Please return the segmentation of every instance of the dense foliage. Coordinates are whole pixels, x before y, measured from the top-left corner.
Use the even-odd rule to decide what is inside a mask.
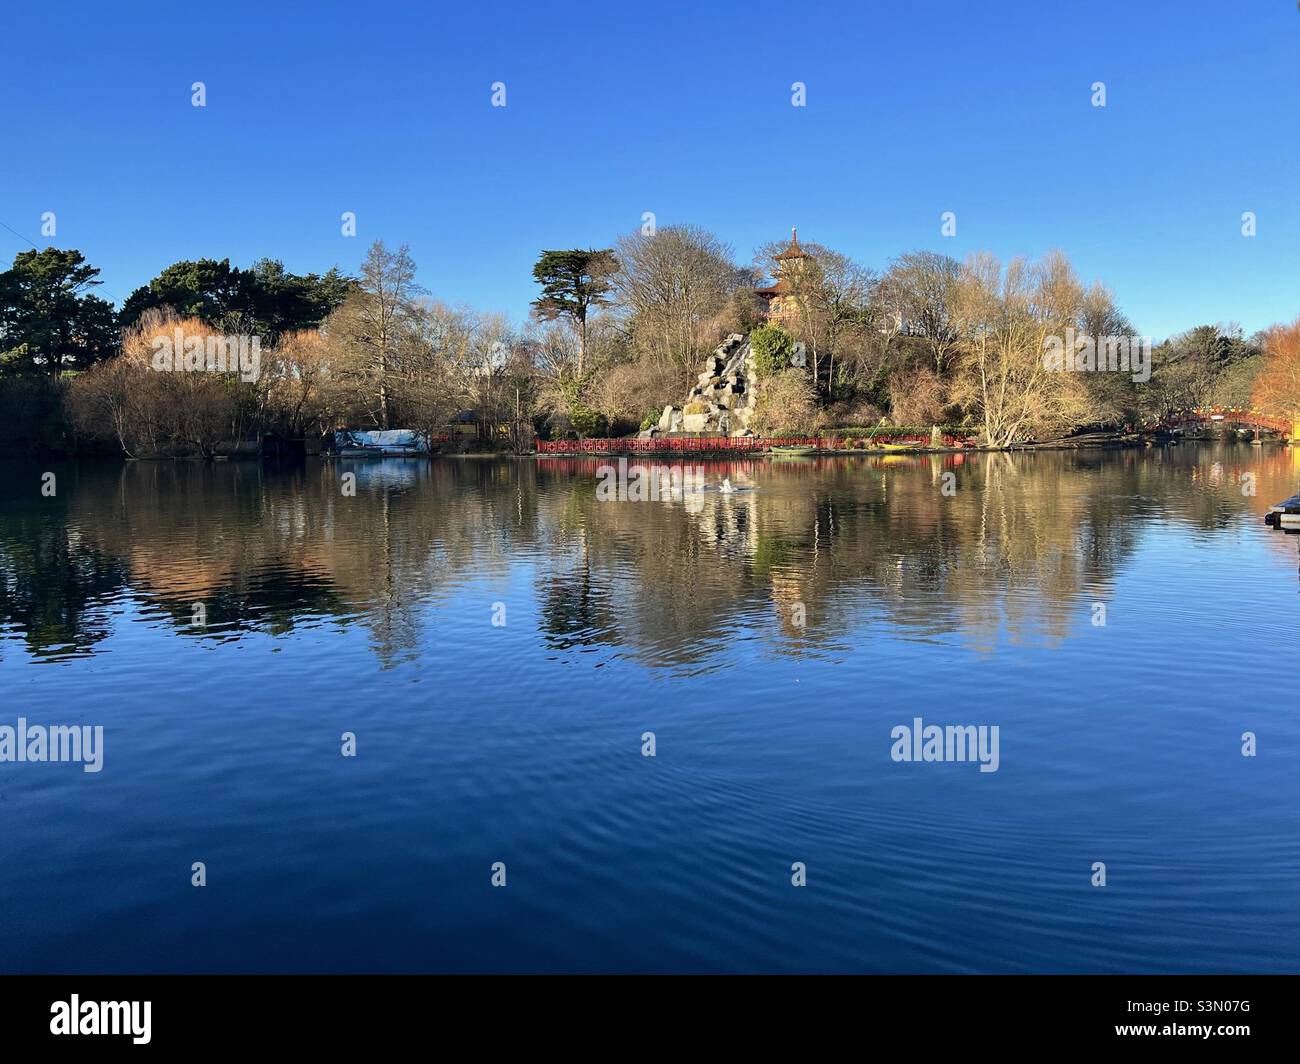
[[[354,282],[334,268],[322,275],[296,275],[287,271],[281,262],[263,258],[244,271],[230,265],[229,260],[204,260],[175,262],[125,300],[120,316],[120,325],[130,328],[147,310],[165,308],[228,332],[243,331],[273,340],[285,332],[319,326],[332,311],[340,305],[354,287]]]

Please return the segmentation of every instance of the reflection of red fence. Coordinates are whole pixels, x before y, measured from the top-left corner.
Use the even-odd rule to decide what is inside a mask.
[[[674,458],[662,455],[630,456],[604,455],[550,455],[541,467],[548,474],[596,476],[609,469],[612,459],[627,461],[629,476],[640,470],[654,476],[666,470],[686,472],[701,468],[697,463],[706,460],[709,475],[719,477],[724,476],[753,475],[760,470],[771,468],[767,457],[760,454],[743,455],[715,453],[711,455]],[[806,461],[779,463],[783,473],[789,476],[809,475],[829,470],[851,468],[858,456],[842,453],[812,455]],[[923,459],[936,460],[946,469],[958,468],[973,458],[971,454],[955,450],[933,456],[907,455],[914,463]]]
[[[1237,408],[1212,407],[1178,411],[1162,419],[1156,427],[1169,429],[1192,425],[1232,424],[1267,429],[1287,434],[1292,431],[1293,422],[1288,418]]]
[[[702,437],[610,438],[575,440],[537,441],[536,446],[539,454],[678,454],[762,452],[775,447],[810,446],[827,451],[844,450],[868,450],[875,446],[886,444],[926,447],[930,442],[929,437],[917,435],[893,436],[881,434],[871,437],[818,437],[784,438],[706,436]],[[974,441],[966,437],[944,436],[944,447],[956,448],[972,446]]]

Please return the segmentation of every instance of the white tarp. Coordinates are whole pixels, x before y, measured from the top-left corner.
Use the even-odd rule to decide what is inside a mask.
[[[427,445],[421,436],[413,430],[405,429],[391,429],[389,430],[340,430],[335,432],[335,445],[340,448],[351,447],[372,448],[391,453],[427,453]]]

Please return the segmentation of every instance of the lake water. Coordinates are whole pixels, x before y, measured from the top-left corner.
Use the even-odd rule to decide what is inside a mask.
[[[1124,451],[707,463],[703,494],[649,502],[598,500],[596,463],[578,460],[315,463],[279,470],[248,464],[0,465],[0,723],[103,725],[103,765],[0,763],[0,972],[631,971],[1094,972],[1300,971],[1300,716],[1297,699],[1300,539],[1266,529],[1261,515],[1300,480],[1300,451],[1229,444]],[[923,724],[998,726],[999,764],[893,761],[893,728]],[[493,863],[505,862],[506,887],[492,886]],[[1257,756],[1243,756],[1243,732],[1256,734]],[[45,470],[56,473],[55,496],[40,493]],[[192,886],[193,863],[204,862],[207,886]],[[722,476],[748,491],[718,493]]]

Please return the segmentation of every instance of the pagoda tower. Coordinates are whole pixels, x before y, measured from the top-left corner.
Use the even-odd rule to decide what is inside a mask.
[[[798,311],[797,296],[799,279],[814,260],[800,246],[797,237],[797,228],[792,228],[792,237],[789,246],[776,257],[775,284],[757,290],[757,294],[766,301],[768,317],[780,323],[793,318]]]

